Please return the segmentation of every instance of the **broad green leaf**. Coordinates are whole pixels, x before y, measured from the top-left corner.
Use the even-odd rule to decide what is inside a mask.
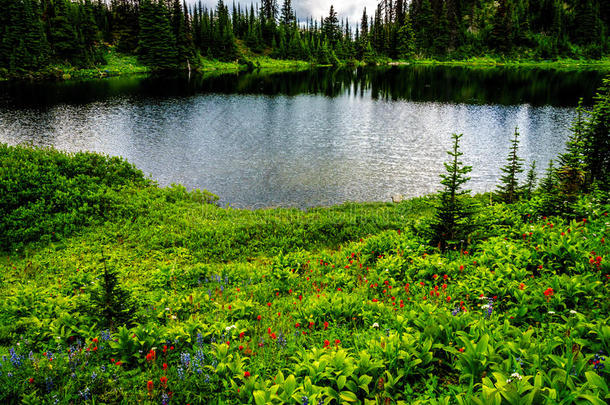
[[[604,395],[605,394],[608,393],[608,386],[606,382],[603,378],[602,378],[596,373],[592,371],[587,371],[585,374],[587,380],[589,384],[596,388],[600,389]]]
[[[262,391],[254,391],[253,395],[255,400],[256,405],[265,405],[266,403],[266,397],[264,392]]]
[[[337,382],[337,386],[339,390],[342,390],[345,385],[346,381],[346,377],[343,375],[342,375],[338,377],[336,381]]]
[[[297,384],[294,375],[291,374],[291,375],[287,377],[284,383],[284,389],[288,396],[292,396]]]
[[[347,391],[342,391],[340,394],[340,399],[344,401],[352,402],[356,402],[358,400],[357,396],[353,392]]]

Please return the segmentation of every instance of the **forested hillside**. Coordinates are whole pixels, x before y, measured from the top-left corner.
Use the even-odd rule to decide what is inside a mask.
[[[42,69],[50,64],[67,65],[81,68],[104,64],[111,46],[121,54],[137,55],[141,63],[157,69],[181,69],[198,66],[202,57],[225,61],[246,60],[249,56],[262,54],[281,59],[304,60],[319,64],[337,64],[343,61],[362,61],[373,63],[381,59],[408,59],[415,58],[458,59],[487,55],[511,58],[544,59],[563,57],[576,58],[600,58],[609,50],[610,2],[602,0],[383,0],[375,10],[363,10],[361,21],[352,22],[338,18],[338,11],[329,3],[329,14],[319,21],[307,16],[296,16],[290,0],[264,0],[259,4],[224,4],[222,0],[211,10],[202,4],[190,5],[178,0],[0,0],[0,69],[5,73],[17,75]]]

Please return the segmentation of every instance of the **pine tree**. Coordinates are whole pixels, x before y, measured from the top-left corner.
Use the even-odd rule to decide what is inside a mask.
[[[265,43],[271,45],[273,40],[275,40],[276,30],[276,20],[278,15],[278,11],[277,0],[262,0],[260,12],[259,16],[260,16],[261,23],[262,37]]]
[[[435,29],[435,33],[433,43],[434,51],[435,55],[440,56],[445,55],[450,44],[450,40],[449,23],[446,5],[443,1],[442,7],[436,19]]]
[[[141,60],[147,65],[155,69],[165,70],[172,69],[176,67],[178,55],[175,46],[175,39],[173,35],[167,10],[162,0],[142,0],[140,4],[140,21],[139,52]]]
[[[397,36],[397,55],[399,59],[410,59],[414,55],[415,49],[415,38],[410,19],[408,15],[404,15],[403,20],[404,24],[402,26],[398,31]]]
[[[234,61],[237,57],[237,48],[230,21],[228,9],[224,4],[222,0],[219,0],[216,9],[216,23],[214,27],[212,52],[215,57],[223,61]]]
[[[366,41],[363,57],[363,62],[365,62],[365,64],[371,65],[375,65],[377,62],[377,55],[375,51],[372,46],[370,41]]]
[[[451,150],[447,152],[451,161],[444,163],[447,174],[441,175],[441,183],[444,187],[439,196],[439,202],[431,228],[432,234],[431,243],[439,247],[441,251],[445,251],[449,246],[466,243],[474,227],[472,220],[474,213],[474,208],[468,200],[469,191],[461,188],[470,178],[466,175],[473,170],[471,166],[464,165],[460,158],[463,154],[459,149],[459,144],[462,134],[452,134],[453,146]]]
[[[557,178],[557,174],[555,169],[553,160],[550,160],[546,172],[545,176],[540,183],[538,190],[540,197],[539,209],[543,215],[551,215],[556,213],[560,203],[557,191],[558,183]]]
[[[536,161],[532,161],[532,162],[529,168],[526,176],[526,180],[524,185],[521,189],[522,194],[524,199],[528,201],[530,200],[534,191],[536,187],[537,178],[536,165]]]
[[[339,24],[337,16],[333,6],[331,4],[329,14],[324,20],[323,23],[323,32],[325,36],[328,40],[331,46],[335,44],[339,40],[340,34]]]
[[[295,20],[295,17],[293,9],[291,4],[291,0],[284,0],[283,5],[282,3],[280,18],[280,22],[286,26],[290,26]]]
[[[82,41],[82,46],[87,60],[92,64],[105,63],[105,53],[97,48],[101,36],[95,20],[93,5],[90,0],[86,0],[81,10],[81,15],[79,24]]]
[[[518,157],[519,137],[518,129],[515,129],[514,137],[511,142],[511,146],[507,161],[507,165],[500,169],[505,174],[500,178],[501,182],[497,189],[497,196],[500,201],[509,204],[516,202],[519,196],[518,175],[523,172],[523,159]]]
[[[576,4],[576,13],[575,17],[577,26],[574,39],[577,44],[584,45],[596,44],[600,38],[598,15],[597,17],[592,0],[582,0]]]
[[[557,185],[556,170],[555,172],[554,161],[551,159],[548,166],[546,170],[545,176],[540,183],[539,190],[544,193],[549,193],[549,194],[554,192]]]
[[[68,8],[71,3],[68,3],[64,0],[60,0],[54,3],[53,12],[53,17],[49,19],[50,33],[50,37],[53,49],[56,57],[64,62],[68,62],[73,61],[80,52],[77,35],[73,22],[69,19],[69,12]]]
[[[137,5],[133,0],[111,0],[111,24],[114,38],[113,41],[117,46],[117,51],[125,53],[133,53],[136,49],[138,45],[139,37],[138,33],[140,28],[139,25],[139,5],[147,0],[140,0]]]
[[[368,28],[369,30],[368,23],[368,18],[366,10],[366,7],[364,7],[363,14],[361,21],[360,30],[360,35],[363,39],[367,37],[368,35]]]
[[[605,78],[595,98],[593,108],[591,112],[589,120],[584,124],[583,133],[583,153],[585,157],[585,164],[588,171],[588,184],[598,182],[602,189],[606,191],[610,191],[610,78]]]
[[[493,27],[490,36],[490,44],[491,48],[501,53],[507,53],[511,51],[512,47],[512,34],[511,19],[509,7],[507,0],[500,0],[493,19]]]
[[[430,0],[422,0],[420,9],[415,13],[415,17],[413,21],[418,52],[425,54],[429,54],[432,48],[432,43],[434,36],[434,14]]]
[[[91,308],[95,316],[101,316],[100,321],[107,327],[111,329],[115,329],[119,326],[130,325],[134,316],[135,308],[131,294],[120,285],[118,278],[118,273],[114,268],[107,266],[106,259],[103,255],[102,259],[104,266],[104,270],[101,276],[100,282],[91,290],[90,299],[92,303]]]
[[[582,98],[577,108],[577,116],[571,129],[571,134],[566,144],[566,151],[559,156],[559,166],[557,172],[557,176],[559,184],[560,192],[566,201],[573,202],[577,194],[583,189],[585,182],[586,169],[584,152],[583,133],[584,128]]]
[[[188,15],[183,12],[183,6],[180,0],[173,0],[171,16],[171,23],[174,40],[175,38],[177,56],[176,65],[185,66],[190,65],[190,61],[194,60],[194,47],[192,42],[192,38],[189,32],[187,24],[188,22]]]

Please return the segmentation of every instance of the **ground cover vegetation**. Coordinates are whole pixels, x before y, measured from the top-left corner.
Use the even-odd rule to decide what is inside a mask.
[[[605,81],[590,112],[581,107],[565,151],[537,185],[532,161],[524,183],[517,179],[524,166],[518,154],[519,138],[515,132],[498,190],[494,195],[470,196],[466,189],[470,168],[463,163],[459,145],[461,135],[454,135],[439,194],[395,204],[350,204],[304,211],[288,209],[242,210],[217,207],[215,195],[178,186],[160,188],[123,160],[90,153],[67,154],[51,149],[1,145],[0,150],[0,270],[0,400],[4,403],[309,403],[566,404],[606,404],[610,397],[606,359],[610,349],[609,248],[610,80]]]
[[[246,68],[256,68],[258,57],[305,61],[320,65],[363,62],[374,63],[391,59],[464,59],[484,57],[497,63],[507,59],[544,60],[561,58],[578,59],[598,59],[607,54],[610,46],[610,7],[605,0],[548,0],[540,1],[518,0],[382,0],[375,10],[364,10],[360,23],[339,19],[332,5],[327,16],[318,20],[305,16],[296,16],[290,0],[284,0],[280,6],[276,0],[267,0],[247,6],[233,3],[232,7],[220,0],[215,8],[207,8],[201,2],[192,5],[176,0],[0,0],[0,77],[62,76],[72,68],[84,69],[98,67],[102,74],[111,55],[137,56],[140,66],[127,62],[136,72],[146,68],[157,70],[195,69],[211,65],[207,61],[238,62]]]

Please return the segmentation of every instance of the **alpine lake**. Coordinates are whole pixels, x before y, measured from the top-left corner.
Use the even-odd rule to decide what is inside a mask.
[[[453,133],[464,133],[461,144],[463,162],[474,167],[466,187],[474,192],[492,191],[498,182],[515,128],[520,132],[520,155],[528,166],[534,160],[540,174],[563,149],[581,97],[588,106],[604,75],[597,71],[568,71],[522,68],[472,68],[425,66],[390,66],[386,67],[338,69],[328,68],[291,72],[210,73],[202,75],[164,77],[128,76],[95,80],[55,82],[0,82],[0,142],[11,144],[27,143],[70,151],[94,151],[125,158],[163,186],[178,183],[190,188],[206,189],[220,197],[220,204],[240,208],[325,206],[350,201],[389,201],[392,195],[411,197],[437,191]]]

